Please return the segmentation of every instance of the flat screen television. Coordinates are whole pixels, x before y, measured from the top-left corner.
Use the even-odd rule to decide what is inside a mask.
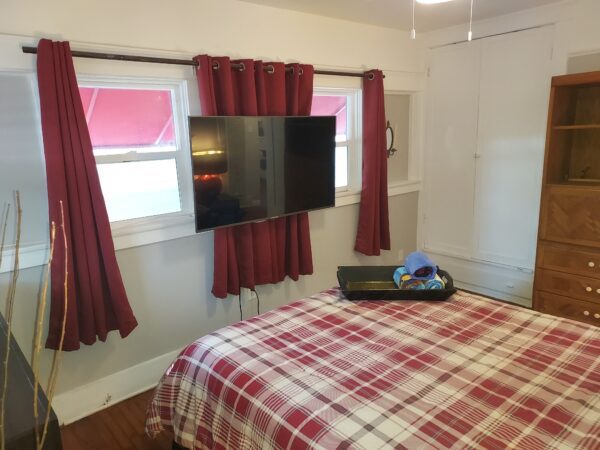
[[[336,125],[334,116],[289,117],[204,116],[190,118],[191,149],[194,180],[196,232],[253,221],[258,221],[300,212],[331,207],[335,205],[335,139]]]

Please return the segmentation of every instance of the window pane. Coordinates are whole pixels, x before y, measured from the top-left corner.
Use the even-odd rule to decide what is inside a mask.
[[[332,115],[336,117],[336,142],[340,145],[340,143],[347,143],[348,139],[347,134],[348,131],[347,126],[348,121],[347,116],[348,111],[347,106],[347,95],[314,95],[312,104],[311,115],[326,116]],[[335,165],[336,177],[335,184],[336,188],[348,186],[348,146],[337,146],[336,149],[336,158]]]
[[[343,135],[344,139],[338,138],[335,139],[345,141],[347,133],[347,97],[344,95],[335,96],[331,95],[314,95],[312,104],[311,115],[316,116],[331,115],[336,116],[336,135],[339,136]]]
[[[165,151],[174,151],[176,148],[171,91],[167,89],[130,89],[95,87],[80,87],[80,92],[88,126],[95,154],[120,154],[132,151],[142,152]]]
[[[111,222],[181,211],[181,206],[177,178],[177,172],[175,159],[165,159],[167,160],[143,161],[105,164],[98,164],[98,171],[109,218]]]
[[[335,186],[336,188],[348,186],[348,147],[336,147],[335,164]]]

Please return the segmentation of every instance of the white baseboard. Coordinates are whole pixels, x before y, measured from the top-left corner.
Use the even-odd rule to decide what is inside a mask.
[[[508,302],[516,304],[522,306],[526,308],[532,308],[532,300],[521,297],[508,294],[504,292],[499,291],[480,286],[467,283],[459,281],[455,281],[455,286],[456,288],[476,293],[480,295],[489,297],[494,299]]]
[[[449,272],[452,276],[457,287],[472,291],[498,299],[516,303],[523,306],[531,307],[533,284],[533,272],[526,270],[471,260],[459,257],[454,257],[438,253],[431,250],[425,250],[441,268]]]
[[[142,363],[66,392],[56,395],[53,401],[53,407],[61,425],[65,425],[73,422],[155,387],[163,374],[177,356],[181,350],[176,350]]]

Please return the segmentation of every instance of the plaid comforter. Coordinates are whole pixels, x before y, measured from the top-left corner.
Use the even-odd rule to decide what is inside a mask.
[[[173,430],[176,441],[187,448],[246,449],[322,449],[437,448],[600,449],[600,328],[545,315],[462,292],[445,302],[348,302],[338,290],[331,290],[222,329],[200,339],[186,348],[163,376],[148,411],[146,431],[153,436],[165,429]]]

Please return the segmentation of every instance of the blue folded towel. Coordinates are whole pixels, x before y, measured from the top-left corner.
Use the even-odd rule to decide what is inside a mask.
[[[435,279],[437,272],[437,267],[428,256],[421,252],[413,252],[406,257],[405,264],[408,273],[414,278],[420,280],[431,280]]]
[[[430,280],[422,280],[416,279],[409,273],[405,266],[401,266],[396,269],[393,276],[394,281],[400,289],[424,290],[445,289],[445,282],[436,274],[434,279]]]

